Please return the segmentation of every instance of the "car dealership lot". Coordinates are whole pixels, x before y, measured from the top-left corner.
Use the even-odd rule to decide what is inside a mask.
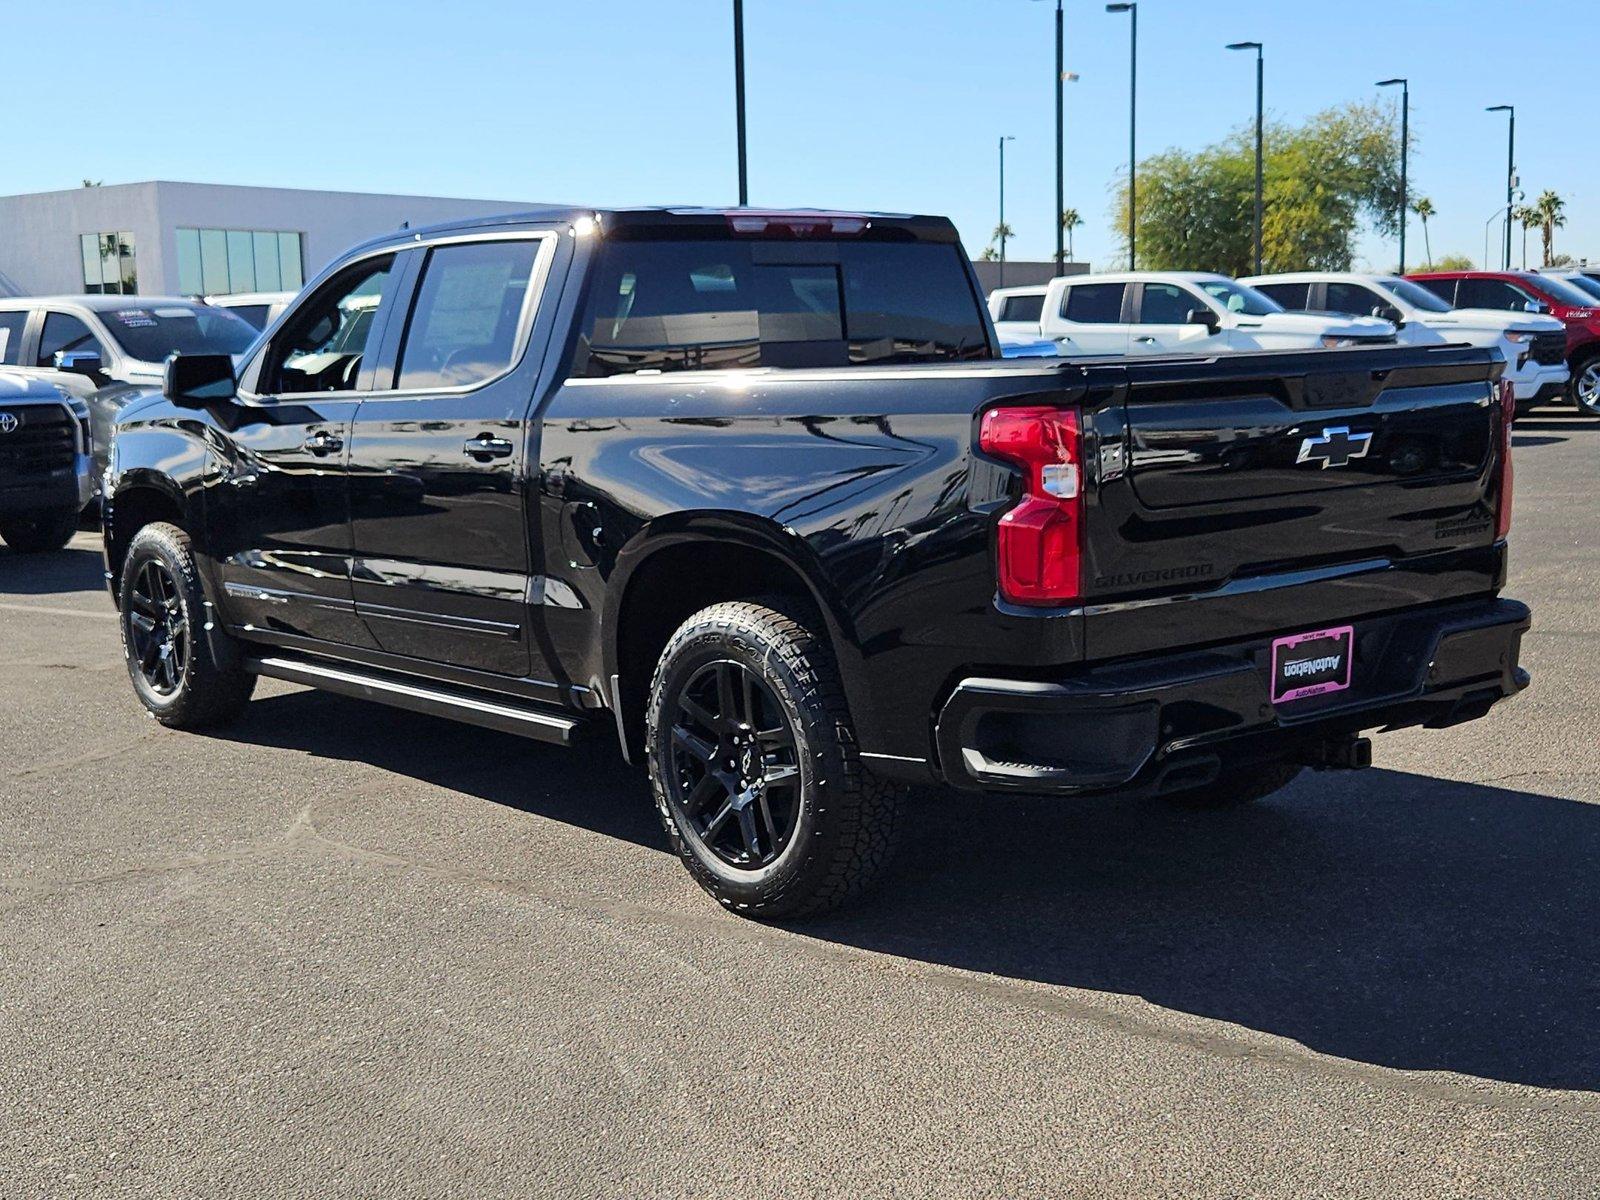
[[[885,888],[853,911],[777,929],[723,914],[670,858],[640,778],[604,753],[582,755],[272,682],[227,736],[173,734],[146,717],[129,690],[92,536],[48,558],[0,557],[0,829],[0,1175],[6,1196],[275,1194],[541,1196],[1590,1195],[1600,1170],[1600,639],[1596,423],[1546,409],[1519,425],[1512,586],[1536,613],[1523,653],[1535,686],[1479,724],[1378,738],[1374,771],[1309,777],[1252,811],[1196,815],[1157,805],[918,796],[905,851]]]

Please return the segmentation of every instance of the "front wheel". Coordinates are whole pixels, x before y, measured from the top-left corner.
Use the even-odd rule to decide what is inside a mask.
[[[57,551],[65,547],[77,529],[77,513],[73,509],[0,519],[0,536],[11,549],[19,553],[41,553]]]
[[[206,628],[210,623],[198,567],[187,533],[172,524],[156,523],[141,528],[132,539],[121,571],[119,593],[122,638],[128,670],[138,699],[161,724],[180,729],[201,729],[225,724],[240,714],[254,690],[255,676],[242,669],[235,644],[221,630]]]
[[[654,799],[672,845],[696,881],[725,907],[758,918],[792,917],[834,908],[865,891],[889,862],[901,789],[863,769],[833,655],[818,633],[815,616],[777,601],[720,603],[696,613],[678,629],[663,652],[651,685],[647,715],[647,755]]]
[[[1594,354],[1575,365],[1568,386],[1568,394],[1581,414],[1600,417],[1600,354]]]

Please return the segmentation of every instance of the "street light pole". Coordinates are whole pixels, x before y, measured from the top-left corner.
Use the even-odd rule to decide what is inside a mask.
[[[1055,276],[1064,274],[1065,249],[1064,244],[1065,231],[1062,220],[1064,209],[1064,31],[1063,0],[1057,0],[1055,14],[1055,50],[1056,182],[1054,223],[1056,232]]]
[[[740,207],[748,206],[744,53],[743,0],[733,0],[733,15],[738,173],[738,202]]]
[[[1130,89],[1128,222],[1129,270],[1134,269],[1136,264],[1136,104],[1137,80],[1137,0],[1128,0],[1124,2],[1106,4],[1106,11],[1113,13],[1127,12],[1130,16]]]
[[[1399,255],[1398,273],[1404,274],[1406,267],[1406,238],[1408,219],[1408,180],[1407,176],[1409,143],[1408,135],[1409,87],[1407,78],[1393,78],[1377,82],[1378,87],[1400,86],[1402,90],[1401,121],[1400,141],[1401,145]]]
[[[1511,105],[1497,105],[1488,107],[1485,111],[1494,112],[1506,112],[1508,116],[1508,153],[1506,183],[1505,226],[1503,260],[1503,270],[1509,270],[1511,266],[1512,224],[1515,201],[1514,195],[1516,180],[1515,155],[1515,107]]]
[[[1263,161],[1264,73],[1263,44],[1258,42],[1238,42],[1227,45],[1228,50],[1256,50],[1255,175],[1254,210],[1254,274],[1259,275],[1263,273]]]
[[[1016,139],[1012,136],[1003,135],[998,138],[999,160],[999,221],[997,227],[997,239],[999,243],[999,287],[1005,287],[1006,236],[1005,213],[1005,143]]]

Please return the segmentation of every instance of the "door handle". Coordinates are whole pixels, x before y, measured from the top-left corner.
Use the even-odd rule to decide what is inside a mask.
[[[341,451],[343,447],[343,439],[326,431],[319,431],[306,438],[302,447],[312,455],[323,456]]]
[[[1157,339],[1151,336],[1139,336],[1134,339],[1137,343],[1144,344],[1155,344]]]
[[[486,462],[494,459],[511,457],[514,449],[511,441],[483,433],[464,442],[463,453],[476,460]]]

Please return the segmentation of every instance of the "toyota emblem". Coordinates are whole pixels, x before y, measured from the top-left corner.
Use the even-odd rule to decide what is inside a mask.
[[[0,434],[9,434],[15,431],[20,425],[20,419],[14,414],[10,412],[0,411]]]

